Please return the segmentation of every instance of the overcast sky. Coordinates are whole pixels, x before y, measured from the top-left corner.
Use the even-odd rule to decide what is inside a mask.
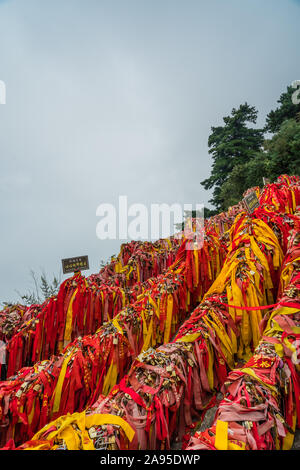
[[[86,274],[98,271],[100,261],[119,251],[120,241],[101,241],[96,236],[96,208],[103,202],[117,204],[119,195],[127,195],[129,203],[207,203],[211,195],[198,183],[210,174],[211,160],[208,153],[207,142],[211,127],[223,123],[221,118],[246,101],[259,109],[259,125],[263,125],[266,114],[275,107],[280,95],[293,80],[300,79],[300,50],[299,46],[300,0],[68,0],[0,0],[0,79],[6,83],[6,105],[0,105],[0,184],[1,268],[0,301],[17,299],[16,289],[24,293],[31,285],[29,269],[39,272],[42,267],[51,275],[61,270],[61,258],[88,254],[91,268]]]

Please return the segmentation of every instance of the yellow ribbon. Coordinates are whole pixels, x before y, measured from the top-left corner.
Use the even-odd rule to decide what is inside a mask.
[[[71,298],[68,308],[66,318],[65,329],[64,338],[64,342],[70,342],[71,338],[72,329],[73,311],[73,307],[72,309],[74,299],[78,291],[78,288],[76,288]]]
[[[60,407],[61,393],[64,380],[68,364],[72,356],[73,352],[73,350],[64,360],[59,376],[56,386],[54,399],[53,408],[53,413],[58,412]]]
[[[168,343],[170,339],[171,326],[171,322],[173,309],[173,296],[170,294],[168,294],[167,305],[167,313],[165,329],[164,336],[164,343]]]
[[[135,434],[135,432],[131,426],[122,418],[118,416],[107,414],[94,414],[88,415],[84,412],[80,413],[73,413],[72,415],[68,414],[48,424],[41,430],[36,433],[32,440],[41,440],[49,427],[57,426],[57,429],[47,435],[46,440],[50,441],[53,439],[63,439],[65,442],[68,450],[79,450],[80,442],[81,437],[81,445],[84,450],[95,450],[93,442],[90,438],[87,429],[88,429],[94,426],[100,426],[106,424],[116,425],[121,427],[129,440],[131,442]],[[40,444],[35,447],[31,447],[25,450],[38,450],[45,444]],[[76,424],[80,431],[79,435],[72,426],[72,424]]]

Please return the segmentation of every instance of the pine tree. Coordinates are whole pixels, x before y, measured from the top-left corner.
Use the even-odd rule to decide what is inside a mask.
[[[211,176],[205,180],[201,182],[205,189],[209,189],[213,188],[213,198],[209,201],[220,211],[227,209],[228,205],[221,191],[222,185],[225,183],[235,166],[244,164],[254,157],[261,148],[263,141],[263,129],[248,128],[247,123],[256,124],[257,118],[257,110],[246,103],[241,105],[238,109],[233,108],[231,115],[223,118],[224,126],[212,127],[212,131],[208,140],[209,152],[212,156],[213,162],[212,167]]]

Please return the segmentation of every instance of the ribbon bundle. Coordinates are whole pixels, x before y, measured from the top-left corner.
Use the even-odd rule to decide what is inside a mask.
[[[101,396],[97,402],[85,413],[86,419],[94,416],[95,424],[100,416],[112,415],[112,421],[107,420],[104,426],[92,426],[89,430],[89,448],[169,448],[171,439],[179,428],[181,435],[185,425],[190,425],[197,416],[199,411],[206,408],[215,393],[225,381],[228,371],[234,367],[236,355],[250,353],[247,348],[253,349],[258,341],[257,334],[258,322],[257,311],[250,308],[263,303],[266,298],[271,298],[276,276],[272,279],[270,272],[274,273],[279,269],[282,256],[279,244],[273,232],[263,223],[254,219],[253,222],[244,215],[238,218],[231,230],[231,247],[220,275],[210,289],[209,293],[179,330],[173,342],[160,347],[156,350],[149,349],[138,356],[127,375],[115,386],[107,397]],[[51,448],[79,448],[85,446],[79,436],[76,442],[62,437],[70,432],[70,426],[64,426],[69,417],[65,417],[53,422],[34,436],[32,442],[26,443],[22,448],[41,446]],[[227,303],[232,299],[242,307],[249,308],[249,312],[239,318],[235,313],[224,308],[221,295],[228,292]],[[130,441],[114,424],[115,415],[126,421],[135,432]],[[236,283],[236,274],[232,276],[233,269],[242,274],[242,283]],[[255,272],[259,272],[255,283],[258,288],[254,295],[252,283]],[[81,415],[76,417],[71,427],[76,431],[77,427],[76,419],[83,419]],[[264,242],[260,241],[263,232],[265,236]],[[270,257],[264,256],[263,251],[268,252]],[[241,334],[247,326],[247,334]],[[269,269],[269,261],[273,269]]]
[[[18,304],[14,305],[9,305],[4,308],[0,313],[0,339],[6,342],[16,333],[17,329],[21,326],[24,321],[25,313],[27,314],[26,317],[28,317],[28,311],[30,317],[34,312],[36,306],[31,306],[31,308]]]
[[[265,187],[259,199],[260,207],[264,207],[266,210],[277,211],[283,213],[293,213],[296,211],[296,207],[300,204],[300,198],[299,177],[295,176],[281,175],[278,179],[276,183],[268,184]]]
[[[7,354],[7,346],[17,333],[22,329],[24,325],[31,323],[38,316],[41,311],[43,306],[39,305],[32,305],[28,307],[18,304],[6,306],[0,313],[0,369],[1,377],[6,378],[7,374],[7,362],[6,358]]]
[[[112,318],[125,306],[135,301],[137,297],[144,289],[143,282],[150,277],[158,275],[174,262],[178,244],[178,240],[173,237],[169,240],[159,240],[155,243],[145,242],[132,242],[122,246],[119,256],[115,258],[97,274],[85,278],[80,274],[76,274],[62,283],[59,290],[58,295],[46,300],[43,305],[35,305],[28,308],[22,322],[15,323],[14,332],[7,344],[7,376],[9,377],[25,366],[29,366],[40,360],[48,359],[54,354],[60,353],[64,347],[77,337],[93,333],[106,321]],[[6,309],[1,313],[5,320],[5,324],[9,324],[13,314]],[[138,272],[139,282],[132,273],[132,269],[134,273]],[[144,261],[148,255],[148,263]],[[136,287],[130,289],[130,285]],[[14,313],[17,308],[13,308]]]
[[[279,272],[287,245],[290,228],[297,223],[297,215],[292,215],[299,203],[299,181],[294,178],[283,177],[275,185],[277,196],[257,209],[251,219],[244,212],[238,215],[230,231],[223,233],[225,226],[207,221],[204,245],[201,250],[186,250],[187,239],[182,242],[174,263],[164,275],[146,281],[146,286],[136,302],[128,306],[91,336],[76,339],[58,356],[21,370],[16,376],[0,385],[1,419],[4,432],[2,442],[12,437],[18,443],[33,435],[32,439],[20,448],[167,448],[178,431],[182,437],[184,427],[199,418],[199,412],[208,408],[214,399],[215,392],[221,388],[229,371],[240,361],[248,360],[255,348],[259,348],[262,322],[261,312],[266,310],[266,303],[273,303],[278,289],[284,289],[285,282]],[[207,290],[205,298],[179,330],[172,343],[167,343],[186,314],[199,302]],[[112,275],[120,279],[120,267],[115,262]],[[288,262],[284,269],[285,280],[293,270]],[[33,436],[36,430],[51,419],[56,419]],[[230,247],[221,272],[227,242]],[[277,204],[280,198],[284,201],[288,195],[289,202]],[[274,191],[267,186],[261,194]],[[87,406],[91,407],[85,412],[77,413]],[[152,349],[163,342],[168,344]],[[15,446],[12,440],[7,447]],[[133,280],[141,279],[140,274]]]
[[[286,450],[290,449],[293,443],[295,428],[300,426],[300,300],[300,259],[299,252],[300,244],[298,223],[298,229],[291,237],[289,249],[284,263],[281,278],[281,298],[269,318],[261,340],[253,356],[245,366],[230,373],[225,383],[225,396],[219,405],[212,427],[200,433],[196,433],[188,445],[187,449],[250,450],[266,450],[279,449]]]
[[[78,338],[66,347],[62,354],[37,363],[33,367],[21,369],[17,375],[0,384],[0,405],[3,443],[10,438],[14,438],[16,442],[21,442],[33,435],[35,431],[45,425],[49,420],[68,412],[80,411],[90,403],[93,403],[100,393],[106,394],[126,372],[130,366],[133,358],[143,350],[169,340],[189,311],[198,303],[204,288],[210,285],[216,276],[225,256],[223,245],[219,243],[215,233],[207,233],[201,250],[186,250],[181,247],[173,264],[166,273],[148,281],[150,287],[139,295],[137,301],[121,310],[114,318],[103,324],[94,335]]]
[[[111,263],[101,269],[100,273],[96,275],[92,275],[92,278],[102,282],[117,285],[124,287],[130,287],[138,283],[146,281],[148,278],[155,277],[163,272],[174,262],[177,249],[180,244],[180,239],[177,237],[171,237],[167,239],[161,239],[154,242],[143,241],[131,241],[130,243],[122,244],[118,258],[112,257]]]

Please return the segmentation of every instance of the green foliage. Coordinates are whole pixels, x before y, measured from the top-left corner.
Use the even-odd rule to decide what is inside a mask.
[[[300,104],[296,105],[292,102],[292,95],[296,90],[289,85],[286,92],[282,93],[277,103],[281,105],[267,115],[266,122],[265,130],[274,133],[278,132],[283,122],[290,119],[295,119],[298,113],[300,113]]]
[[[247,127],[247,123],[256,123],[257,115],[256,109],[245,104],[240,106],[237,110],[233,108],[231,116],[223,118],[225,126],[212,127],[212,132],[208,139],[209,151],[212,155],[213,161],[211,176],[200,183],[207,189],[213,188],[213,197],[209,202],[213,203],[218,211],[223,211],[240,201],[245,190],[254,186],[262,186],[264,176],[273,182],[280,174],[299,175],[300,163],[300,105],[295,105],[292,101],[292,95],[295,90],[289,86],[286,92],[281,95],[278,101],[280,105],[276,110],[270,112],[266,119],[266,125],[264,130],[275,133],[269,140],[263,140],[263,131],[259,129],[252,129]]]
[[[54,274],[52,280],[48,281],[46,274],[43,272],[40,274],[39,279],[33,270],[31,270],[30,275],[33,281],[33,287],[26,294],[22,294],[18,291],[16,291],[20,298],[23,305],[41,304],[48,298],[52,296],[57,294],[60,285],[61,279],[61,275],[58,279]],[[15,303],[9,302],[2,302],[3,305],[11,305]]]
[[[222,186],[220,192],[220,198],[224,201],[223,206],[227,208],[236,204],[237,204],[240,199],[240,195],[243,193],[243,189],[245,185],[246,176],[244,170],[244,165],[240,164],[234,167],[229,176],[227,180]]]
[[[211,209],[204,207],[204,218],[206,219],[215,215],[219,213],[218,212],[216,209]]]
[[[262,152],[257,154],[247,162],[243,164],[237,165],[234,167],[227,180],[222,186],[221,191],[221,197],[224,202],[224,206],[227,208],[236,204],[240,201],[245,190],[254,186],[263,186],[263,176],[270,177],[269,166],[269,160],[267,155]]]
[[[291,119],[283,122],[278,133],[273,136],[271,140],[267,141],[265,146],[269,160],[268,174],[271,179],[276,179],[280,174],[299,175],[300,169],[300,123],[293,119]]]
[[[257,118],[257,110],[245,103],[237,109],[233,108],[231,115],[223,118],[224,126],[212,127],[212,131],[208,140],[209,152],[212,156],[213,162],[211,176],[205,180],[201,182],[205,189],[209,189],[214,188],[213,193],[213,197],[209,202],[215,205],[217,210],[225,210],[228,206],[221,191],[222,186],[226,181],[233,170],[235,166],[245,164],[256,153],[260,150],[263,143],[263,130],[248,127],[247,123],[256,124]]]
[[[40,276],[40,289],[44,299],[46,299],[54,295],[58,292],[60,283],[56,277],[54,276],[52,281],[48,283],[48,281],[45,274],[44,274]]]

